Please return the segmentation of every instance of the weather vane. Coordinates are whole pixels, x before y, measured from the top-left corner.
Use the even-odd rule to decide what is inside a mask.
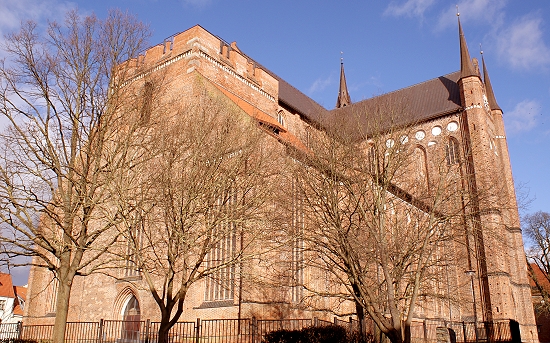
[[[480,54],[483,55],[482,44],[481,43],[479,44],[480,48]]]
[[[456,14],[458,18],[460,16],[459,9],[458,5],[456,5]]]
[[[342,64],[343,62],[343,51],[340,52],[341,56],[340,59]]]

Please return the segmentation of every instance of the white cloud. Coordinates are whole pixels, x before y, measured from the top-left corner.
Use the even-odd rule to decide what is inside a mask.
[[[505,61],[514,68],[521,69],[531,69],[550,65],[550,49],[544,41],[542,28],[543,20],[539,14],[529,14],[517,20],[497,33],[497,48],[499,57]]]
[[[507,0],[462,0],[458,2],[458,9],[460,14],[461,22],[483,22],[490,23],[493,25],[499,25],[504,15],[504,7],[506,6]],[[456,15],[457,9],[455,3],[446,10],[440,14],[436,28],[439,30],[444,29],[450,26],[456,26]]]
[[[324,90],[333,83],[333,75],[330,75],[330,76],[324,79],[320,78],[314,81],[314,83],[309,87],[308,92],[310,94],[317,92],[320,92]]]
[[[505,112],[504,117],[506,124],[506,129],[509,134],[515,134],[529,131],[537,125],[537,118],[541,113],[541,105],[538,101],[534,100],[524,100],[516,105],[514,109],[509,112]]]
[[[430,6],[434,4],[435,0],[408,0],[403,3],[399,4],[395,1],[392,1],[388,6],[384,12],[384,15],[389,15],[399,17],[399,16],[416,17],[423,17],[424,13]]]
[[[33,20],[40,24],[46,22],[47,20],[51,21],[61,19],[63,19],[65,13],[70,9],[76,6],[72,3],[67,1],[53,0],[0,0],[0,36],[17,29],[23,21]]]

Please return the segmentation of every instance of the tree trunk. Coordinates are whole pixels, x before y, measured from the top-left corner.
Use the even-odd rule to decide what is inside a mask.
[[[181,308],[183,304],[179,305],[178,308],[172,319],[170,319],[171,313],[174,306],[166,306],[165,309],[161,311],[161,319],[159,327],[158,334],[157,343],[169,343],[169,333],[171,329],[177,322],[181,316],[182,312],[182,308]]]
[[[355,303],[356,305],[356,313],[358,318],[359,326],[359,334],[360,342],[362,343],[366,342],[366,334],[364,318],[365,318],[364,313],[364,311],[362,306],[356,299]]]
[[[406,321],[405,321],[403,325],[404,325],[404,333],[403,342],[406,343],[410,343],[411,341],[411,324]]]
[[[165,318],[165,316],[162,316],[158,332],[158,336],[157,341],[159,343],[167,343],[169,340],[169,332],[173,325],[170,324],[169,318]]]
[[[387,331],[386,335],[391,342],[394,343],[404,343],[402,337],[402,335],[401,330],[397,330],[394,328],[393,328],[388,332]]]
[[[56,313],[52,337],[53,343],[64,343],[65,339],[66,326],[68,315],[69,303],[72,281],[73,280],[69,281],[68,278],[60,278],[57,291],[56,307]]]

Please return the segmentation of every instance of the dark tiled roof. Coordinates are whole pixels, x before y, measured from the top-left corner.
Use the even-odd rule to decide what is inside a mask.
[[[279,101],[284,105],[296,111],[312,124],[329,130],[342,121],[347,121],[345,130],[360,138],[365,137],[364,132],[370,132],[375,128],[379,130],[386,129],[393,125],[401,126],[408,125],[428,120],[446,114],[458,111],[461,107],[459,88],[457,83],[460,77],[460,71],[442,76],[399,90],[365,100],[340,108],[329,111],[274,73],[243,53],[247,59],[279,81]],[[383,118],[383,112],[391,109],[396,115]]]
[[[399,90],[368,99],[342,108],[332,110],[324,121],[323,126],[329,128],[337,123],[346,127],[346,131],[360,139],[375,131],[383,131],[395,126],[399,127],[411,125],[433,119],[445,114],[456,112],[461,108],[461,104],[459,88],[457,83],[461,72],[455,72]]]
[[[304,94],[277,76],[273,74],[279,81],[279,101],[295,110],[312,122],[327,129],[342,125],[346,127],[346,131],[350,130],[360,139],[373,130],[383,130],[393,126],[405,126],[432,119],[442,115],[458,111],[461,107],[461,103],[458,83],[460,71],[452,73],[402,89],[355,103],[348,106],[328,111]]]
[[[322,118],[326,116],[328,112],[326,109],[285,81],[277,76],[273,75],[279,82],[279,101],[302,115],[309,121],[315,124],[318,124],[322,122]]]

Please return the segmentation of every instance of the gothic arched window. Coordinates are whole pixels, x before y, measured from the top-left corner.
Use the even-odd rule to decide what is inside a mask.
[[[446,157],[447,165],[449,166],[460,163],[459,145],[458,141],[455,138],[451,137],[448,142],[446,146]]]
[[[127,302],[123,312],[123,320],[126,321],[139,321],[140,319],[140,308],[139,303],[137,299],[134,295],[132,295]]]
[[[124,307],[123,313],[123,325],[122,338],[124,342],[138,341],[140,337],[141,320],[139,303],[135,295],[131,295]]]
[[[152,109],[153,95],[153,83],[149,81],[147,81],[144,85],[141,112],[141,123],[143,124],[147,124],[151,116]]]
[[[213,234],[217,241],[213,246],[207,257],[206,267],[215,270],[205,279],[206,284],[204,301],[216,301],[233,300],[235,293],[236,271],[236,265],[230,262],[235,258],[237,251],[237,224],[231,220],[218,225],[215,229]],[[238,203],[237,196],[237,192],[231,188],[226,191],[218,200],[218,205],[221,211],[230,212],[234,210],[234,206]]]
[[[428,189],[428,185],[429,185],[427,157],[425,149],[421,146],[417,146],[414,150],[413,155],[414,161],[413,165],[415,169],[415,174],[412,195],[419,196],[425,193]]]
[[[284,127],[285,127],[285,122],[283,114],[283,111],[282,110],[277,112],[277,120],[280,125]]]

